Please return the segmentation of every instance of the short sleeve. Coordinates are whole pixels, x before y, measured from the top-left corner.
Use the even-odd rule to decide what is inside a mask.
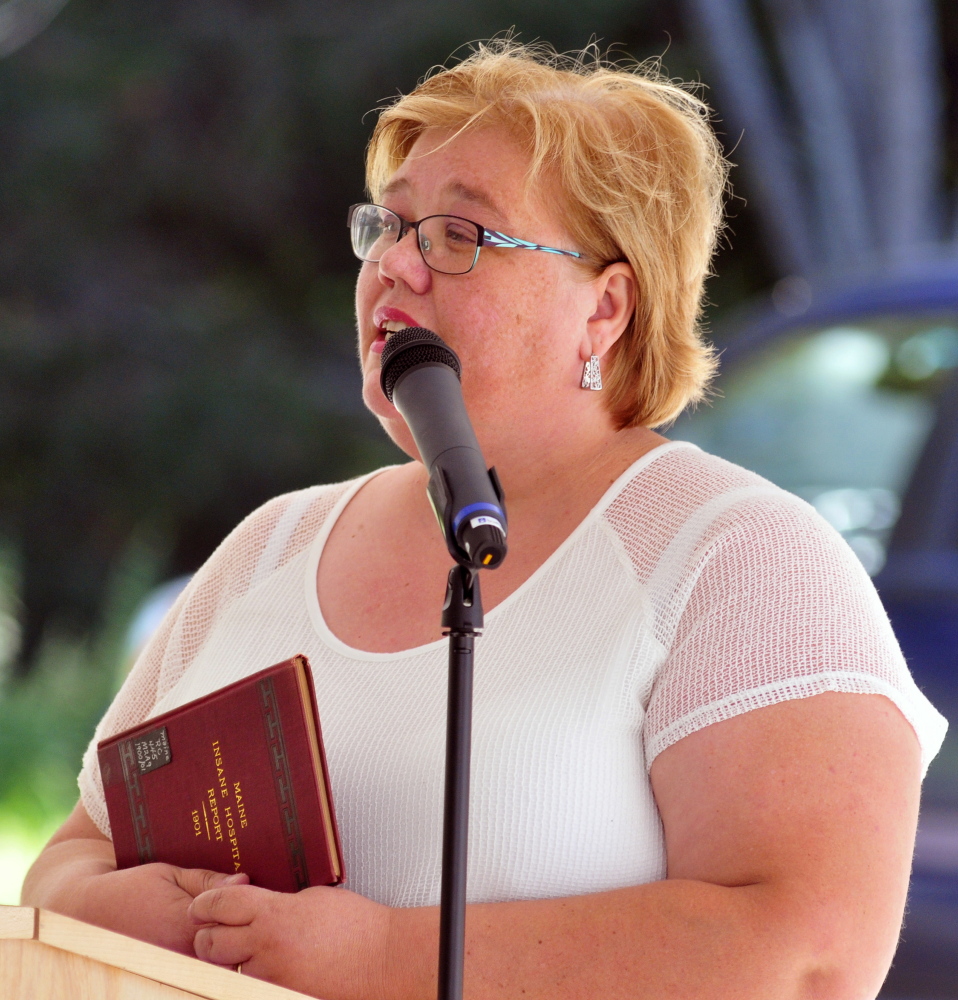
[[[804,502],[780,491],[750,497],[725,509],[702,533],[687,566],[681,610],[666,657],[648,702],[644,736],[647,765],[666,747],[701,728],[757,708],[825,692],[880,694],[890,698],[914,728],[921,744],[923,771],[939,750],[948,724],[919,690],[909,672],[875,588],[856,556],[837,532]]]
[[[140,654],[106,713],[101,719],[85,752],[78,780],[80,800],[89,816],[104,835],[110,836],[111,832],[97,756],[97,743],[146,719],[159,697],[161,668],[170,637],[181,620],[184,605],[187,599],[188,585],[165,616],[164,620]]]
[[[96,752],[98,742],[148,719],[158,703],[179,682],[229,606],[261,578],[283,564],[310,543],[348,483],[280,495],[253,512],[231,532],[184,589],[137,660],[122,687],[98,725],[84,756],[78,782],[82,804],[98,828],[109,837],[110,828]]]

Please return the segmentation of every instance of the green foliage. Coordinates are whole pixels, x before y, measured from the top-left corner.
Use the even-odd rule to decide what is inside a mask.
[[[126,635],[131,616],[156,580],[157,559],[148,546],[137,540],[129,546],[108,586],[103,624],[94,636],[86,639],[50,634],[40,649],[35,668],[28,678],[17,678],[7,670],[0,679],[0,828],[5,816],[16,816],[21,827],[41,831],[70,811],[77,798],[76,773],[97,722],[117,690],[129,665]],[[0,623],[10,621],[9,611],[14,599],[15,576],[8,560],[0,560]]]
[[[97,722],[115,690],[118,673],[116,657],[108,655],[103,643],[85,643],[79,639],[49,638],[38,656],[37,667],[28,678],[17,680],[8,675],[0,683],[0,906],[17,904],[23,875],[46,841],[69,813],[78,796],[76,778],[80,761]]]
[[[0,813],[16,814],[22,822],[34,827],[46,826],[51,817],[65,815],[77,798],[76,776],[81,758],[97,721],[112,697],[115,671],[101,662],[91,667],[89,649],[75,641],[49,640],[44,646],[38,665],[29,678],[18,681],[7,681],[0,696]]]

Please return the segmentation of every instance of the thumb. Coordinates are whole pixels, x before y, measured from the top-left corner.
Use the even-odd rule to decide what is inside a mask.
[[[225,874],[203,869],[176,868],[173,873],[178,886],[191,896],[195,897],[211,889],[249,883],[249,877],[244,873]]]

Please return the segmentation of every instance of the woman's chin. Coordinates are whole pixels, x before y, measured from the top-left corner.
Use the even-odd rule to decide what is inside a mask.
[[[378,376],[372,380],[367,372],[363,387],[363,400],[366,407],[378,420],[393,443],[413,459],[418,459],[418,453],[408,428],[399,412],[384,396],[379,384]]]
[[[392,404],[386,399],[380,384],[380,373],[378,368],[374,369],[367,367],[363,374],[362,398],[365,405],[378,419],[383,420],[398,417],[398,412]]]

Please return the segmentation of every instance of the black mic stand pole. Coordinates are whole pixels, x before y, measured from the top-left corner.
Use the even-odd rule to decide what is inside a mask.
[[[463,565],[456,565],[450,570],[441,622],[449,639],[449,667],[444,815],[440,919],[438,1000],[461,1000],[463,987],[471,738],[474,641],[483,625],[478,571]]]

